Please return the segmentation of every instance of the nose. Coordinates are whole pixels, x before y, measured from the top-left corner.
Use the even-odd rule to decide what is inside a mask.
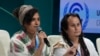
[[[36,20],[35,23],[35,25],[39,25],[40,23],[40,21]]]
[[[78,30],[78,26],[75,26],[75,30]]]

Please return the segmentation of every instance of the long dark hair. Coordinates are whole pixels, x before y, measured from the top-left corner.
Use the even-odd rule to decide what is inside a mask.
[[[77,17],[79,20],[82,26],[82,22],[79,15],[75,13],[68,13],[70,14],[66,14],[63,18],[61,22],[61,31],[64,41],[68,43],[69,46],[72,46],[73,45],[71,41],[70,40],[69,36],[68,35],[65,31],[66,30],[68,30],[68,19],[70,16]],[[83,39],[83,33],[82,31],[79,37],[79,42],[85,56],[90,56],[89,52],[85,43]]]

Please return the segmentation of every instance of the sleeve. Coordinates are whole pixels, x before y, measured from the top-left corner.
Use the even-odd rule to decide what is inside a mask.
[[[22,41],[16,40],[12,40],[10,43],[10,52],[9,56],[31,56],[28,52],[24,44],[22,43],[20,42]]]
[[[92,41],[88,39],[85,39],[85,42],[90,53],[90,56],[98,56],[98,54],[94,45]]]

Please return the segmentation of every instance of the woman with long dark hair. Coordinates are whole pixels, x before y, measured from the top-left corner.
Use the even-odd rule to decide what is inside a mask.
[[[84,37],[83,38],[82,26],[82,22],[78,14],[72,13],[68,13],[70,14],[66,14],[63,18],[61,22],[61,32],[63,39],[59,41],[59,42],[54,45],[53,54],[52,52],[53,56],[98,56],[98,55],[94,46],[92,42],[93,41],[91,41],[88,39]]]

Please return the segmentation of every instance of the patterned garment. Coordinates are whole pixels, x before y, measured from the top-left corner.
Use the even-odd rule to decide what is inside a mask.
[[[29,38],[28,35],[25,34],[24,31],[20,31],[15,34],[14,35],[11,39],[10,49],[10,53],[11,53],[15,56],[32,56],[33,55],[35,50],[38,48],[39,44],[39,40],[37,36],[36,35],[35,48],[32,44],[32,42]]]

